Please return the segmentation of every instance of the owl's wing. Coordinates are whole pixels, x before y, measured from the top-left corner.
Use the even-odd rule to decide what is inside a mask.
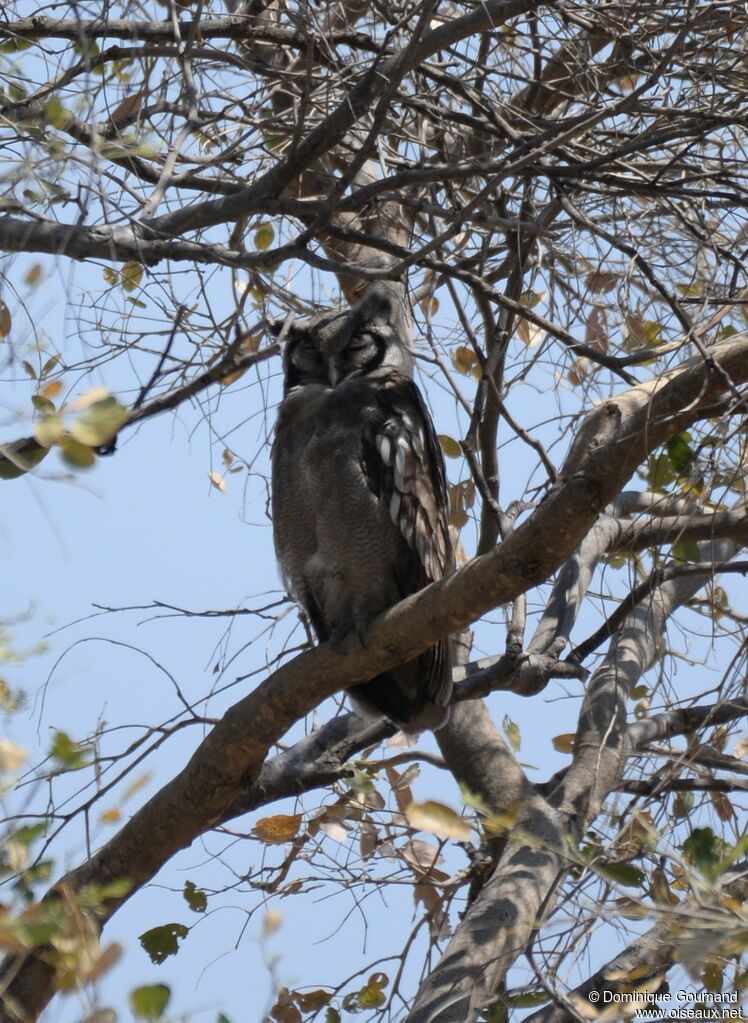
[[[376,389],[373,413],[365,418],[362,431],[362,462],[368,486],[388,510],[390,517],[415,555],[414,563],[404,569],[410,578],[404,581],[403,592],[407,594],[445,575],[452,567],[453,557],[448,525],[449,503],[443,458],[431,418],[418,388],[413,381],[397,375]]]

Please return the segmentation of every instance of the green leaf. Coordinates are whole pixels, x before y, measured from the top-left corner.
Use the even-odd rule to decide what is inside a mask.
[[[184,886],[183,895],[185,900],[194,912],[202,913],[206,912],[208,900],[205,892],[196,888],[194,882],[187,880]]]
[[[22,873],[21,884],[26,889],[30,889],[34,884],[45,883],[49,881],[52,875],[54,864],[53,860],[39,860],[27,870]]]
[[[120,276],[122,288],[127,292],[131,292],[137,289],[141,282],[144,270],[143,266],[139,262],[132,261],[124,264],[120,272]]]
[[[451,808],[439,802],[428,800],[421,803],[413,802],[405,809],[406,816],[411,826],[418,830],[425,831],[440,837],[448,838],[452,837],[467,841],[470,837],[470,830],[466,821],[462,818]]]
[[[58,97],[52,97],[45,105],[45,120],[54,127],[60,129],[64,129],[71,119],[71,114],[62,104]]]
[[[45,834],[46,828],[46,823],[41,822],[36,824],[22,827],[13,832],[11,837],[14,841],[22,844],[29,845],[37,838]]]
[[[684,841],[682,848],[684,853],[693,865],[707,876],[715,876],[721,860],[722,854],[719,840],[709,827],[693,829],[688,839]]]
[[[548,992],[542,989],[527,989],[508,996],[507,994],[506,1001],[508,1007],[520,1008],[531,1007],[546,1003],[550,1000],[550,996]]]
[[[626,554],[608,554],[602,556],[602,562],[612,568],[617,569],[625,567],[631,561],[631,556]]]
[[[128,411],[111,395],[92,404],[71,426],[71,434],[79,443],[91,447],[103,445],[112,440],[128,417]]]
[[[76,901],[78,905],[101,916],[105,914],[108,904],[122,899],[132,891],[133,883],[127,878],[120,878],[102,885],[94,883],[83,886],[76,895]]]
[[[98,56],[101,50],[95,40],[82,38],[71,44],[74,52],[83,57],[91,57]]]
[[[270,224],[263,224],[258,227],[254,235],[254,242],[255,248],[261,251],[265,251],[272,245],[275,235],[274,227]]]
[[[116,269],[109,267],[103,267],[103,276],[106,282],[111,285],[114,286],[118,284],[120,279],[118,271]]]
[[[340,1013],[335,1007],[330,1006],[326,1008],[325,1019],[325,1023],[341,1023],[341,1017]]]
[[[60,362],[60,354],[55,354],[46,361],[40,373],[40,379],[42,379],[49,375],[57,366]]]
[[[30,48],[37,41],[24,38],[13,37],[0,44],[0,53],[5,53],[18,52]]]
[[[650,485],[653,490],[661,491],[665,489],[667,485],[673,482],[676,478],[677,474],[672,462],[667,452],[660,452],[659,454],[650,456],[648,463],[648,478]]]
[[[217,1018],[216,1023],[232,1023],[224,1013],[219,1013]]]
[[[179,947],[179,941],[185,939],[190,930],[184,925],[177,923],[169,923],[148,930],[139,936],[140,944],[155,964],[160,964],[173,955],[177,954]]]
[[[503,722],[503,731],[514,752],[519,752],[521,745],[521,734],[519,726],[511,719],[505,715]]]
[[[374,789],[374,784],[369,774],[357,768],[354,768],[352,776],[349,780],[351,788],[358,793],[366,794],[371,793]]]
[[[680,564],[689,563],[695,563],[700,561],[699,544],[693,540],[687,541],[682,541],[674,545],[672,549],[673,556],[676,562]]]
[[[623,862],[612,862],[597,866],[596,869],[602,876],[620,885],[628,887],[642,887],[646,879],[646,876],[643,871],[629,863]]]
[[[137,1018],[153,1021],[161,1018],[168,1004],[171,994],[170,988],[163,984],[158,984],[139,987],[132,991],[129,996],[130,1007]]]
[[[448,435],[443,434],[439,434],[438,439],[442,450],[445,455],[450,458],[459,458],[462,453],[459,444],[455,439]]]
[[[693,451],[689,443],[691,438],[689,433],[683,432],[671,438],[666,445],[667,452],[671,462],[674,467],[678,472],[682,472],[689,464],[693,458]]]
[[[49,398],[42,394],[34,394],[31,399],[32,404],[37,411],[45,415],[53,414],[56,410],[53,402]]]
[[[55,731],[53,740],[48,754],[56,762],[58,767],[65,771],[77,770],[90,765],[92,751],[91,747],[76,742],[66,733],[62,731]]]
[[[95,454],[91,447],[81,443],[68,436],[64,436],[60,441],[60,452],[63,459],[71,468],[90,468],[95,462]]]
[[[50,450],[38,444],[35,439],[29,438],[7,444],[0,444],[0,479],[12,479],[20,477],[40,463]]]

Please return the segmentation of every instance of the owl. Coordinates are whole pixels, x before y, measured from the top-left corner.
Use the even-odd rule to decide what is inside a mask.
[[[454,562],[448,527],[448,498],[443,458],[430,416],[413,376],[413,356],[401,302],[383,286],[375,286],[346,313],[329,313],[288,330],[284,351],[284,397],[279,409],[272,452],[272,508],[275,550],[287,588],[306,613],[318,640],[337,644],[352,630],[361,638],[376,615],[450,571]],[[448,720],[452,685],[449,642],[445,639],[410,661],[350,689],[351,698],[365,711],[382,714],[407,731],[438,728]]]

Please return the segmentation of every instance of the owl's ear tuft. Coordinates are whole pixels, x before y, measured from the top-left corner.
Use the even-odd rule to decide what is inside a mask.
[[[296,326],[292,317],[278,318],[267,316],[266,321],[267,331],[274,337],[282,341],[288,342],[292,340],[297,340],[307,332],[304,328]]]
[[[276,318],[269,314],[266,318],[266,326],[267,330],[272,336],[277,338],[280,334],[286,321],[280,318]]]

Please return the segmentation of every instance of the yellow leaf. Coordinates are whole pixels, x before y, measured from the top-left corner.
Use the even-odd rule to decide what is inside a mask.
[[[144,93],[140,91],[125,97],[110,114],[110,123],[116,127],[121,122],[130,119],[133,115],[137,113],[141,105]]]
[[[565,753],[573,753],[574,745],[575,733],[563,733],[556,736],[552,739],[553,748],[558,752]]]
[[[121,819],[121,812],[118,808],[113,808],[104,812],[100,816],[100,822],[104,824],[113,824],[119,822]]]
[[[283,915],[278,910],[270,909],[264,914],[261,936],[267,938],[277,931],[283,920]]]
[[[11,314],[6,304],[0,299],[0,339],[7,337],[10,332],[12,324],[12,319]]]
[[[578,386],[584,381],[588,374],[591,364],[587,358],[583,357],[579,357],[574,359],[572,367],[567,374],[567,378],[573,386]]]
[[[63,389],[63,382],[60,380],[52,380],[45,384],[40,393],[45,397],[52,399],[56,397]]]
[[[228,386],[243,376],[246,371],[247,367],[243,367],[231,371],[221,378],[220,383],[222,387]]]
[[[112,440],[128,417],[128,411],[110,395],[93,403],[71,426],[71,435],[81,444],[93,447],[105,444]]]
[[[272,245],[275,235],[274,227],[270,224],[262,224],[256,230],[254,236],[254,244],[256,249],[263,251],[267,250]]]
[[[704,967],[701,978],[704,985],[707,990],[715,992],[722,991],[724,979],[722,969],[718,962],[714,960],[709,960]]]
[[[462,452],[458,442],[449,435],[441,434],[438,437],[441,448],[446,456],[452,458],[459,458]]]
[[[259,819],[252,830],[254,835],[263,842],[267,844],[283,844],[296,836],[301,825],[302,815],[298,814],[292,815],[279,814],[274,816]]]
[[[439,309],[439,301],[434,297],[425,297],[420,303],[420,307],[425,316],[428,318],[435,316]]]
[[[91,447],[81,443],[67,435],[62,438],[60,442],[60,450],[63,460],[69,465],[74,468],[89,468],[95,463],[95,455]]]
[[[601,270],[597,270],[587,276],[586,281],[587,288],[592,292],[598,294],[608,292],[614,289],[620,277],[612,273]]]
[[[517,324],[517,332],[520,339],[527,347],[533,347],[538,343],[544,332],[543,328],[523,317],[519,317]]]
[[[139,262],[131,261],[124,264],[120,272],[121,285],[124,291],[131,292],[137,289],[141,282],[144,270],[143,266]]]
[[[456,838],[466,842],[470,836],[470,830],[466,822],[450,807],[435,801],[426,801],[422,803],[413,802],[409,805],[405,812],[411,826],[418,830],[425,831],[442,838]]]
[[[281,988],[278,994],[277,1000],[270,1010],[270,1018],[278,1023],[301,1023],[301,1014],[294,1003],[295,992],[291,992],[286,988]]]
[[[426,841],[416,839],[408,841],[405,846],[398,848],[398,852],[418,874],[435,876],[438,872],[434,869],[443,863],[443,858],[436,847]]]
[[[659,866],[653,870],[651,877],[651,891],[654,901],[659,905],[677,905],[679,901],[677,897],[671,889],[668,882],[664,869]]]
[[[82,411],[88,408],[92,405],[110,396],[109,392],[105,387],[98,386],[92,388],[79,397],[75,399],[66,406],[67,411],[77,412]]]
[[[44,447],[49,448],[59,441],[64,432],[64,424],[61,416],[56,412],[44,416],[35,421],[33,425],[33,433],[38,442]]]
[[[461,373],[465,375],[469,374],[476,365],[479,365],[479,360],[474,350],[467,346],[458,346],[451,354],[452,361],[456,369]]]
[[[215,471],[208,472],[209,479],[213,487],[220,491],[222,493],[226,493],[227,489],[227,485],[223,476],[219,473]]]
[[[304,1012],[317,1012],[331,1001],[332,994],[321,989],[317,989],[304,993],[300,992],[296,992],[296,1001],[300,1009]]]
[[[123,801],[127,801],[149,782],[152,776],[152,772],[144,772],[137,777],[125,790],[123,796]]]
[[[15,773],[19,770],[27,760],[28,754],[24,748],[17,744],[6,738],[0,738],[0,770],[4,772]]]
[[[44,378],[52,372],[60,362],[60,356],[56,353],[46,361],[41,371],[40,377]]]
[[[327,822],[323,821],[320,825],[322,831],[331,839],[339,843],[347,841],[348,837],[348,832],[344,826],[338,822]]]
[[[379,972],[371,975],[367,983],[358,993],[358,1001],[361,1006],[368,1008],[379,1008],[386,1002],[386,996],[383,989],[389,984],[389,979],[386,974]]]
[[[713,791],[709,793],[711,801],[720,820],[724,822],[731,820],[735,812],[730,800],[725,793]]]
[[[253,334],[248,332],[242,337],[239,349],[242,354],[250,354],[256,352],[258,349],[262,338],[260,334]]]
[[[42,268],[41,264],[37,263],[30,267],[25,276],[25,282],[27,286],[32,287],[38,283],[42,274]]]

